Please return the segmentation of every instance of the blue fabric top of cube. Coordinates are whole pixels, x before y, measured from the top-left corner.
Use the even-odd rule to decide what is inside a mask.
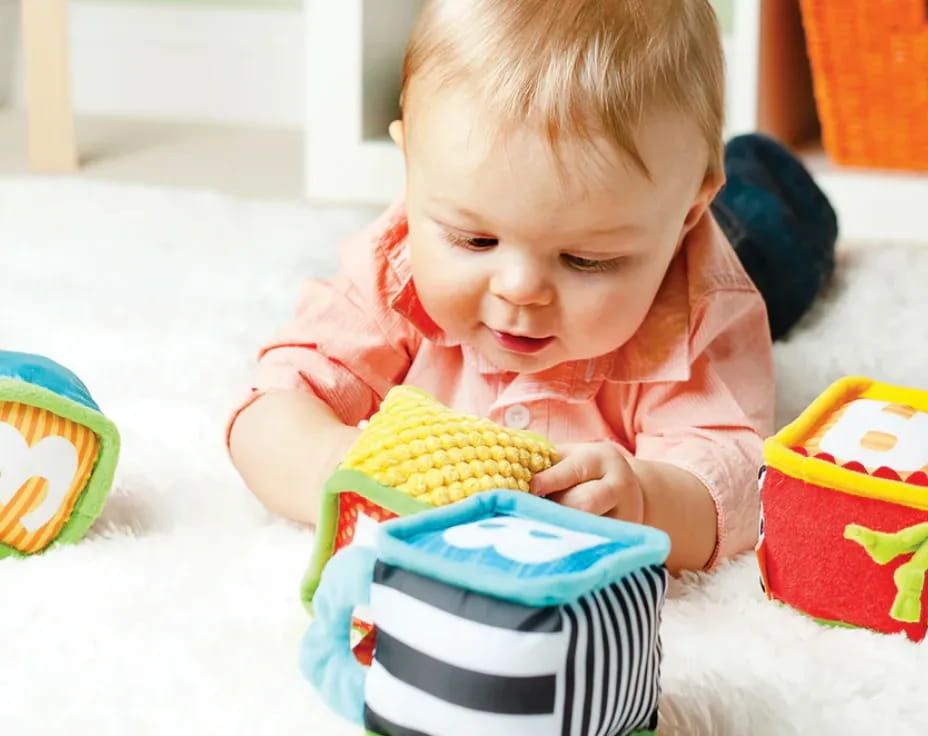
[[[16,352],[0,351],[0,379],[7,378],[38,386],[96,411],[101,411],[93,400],[87,388],[75,374],[63,366],[45,356]]]
[[[571,602],[589,592],[618,581],[641,568],[664,564],[670,548],[669,537],[660,530],[576,511],[526,493],[498,490],[474,495],[463,502],[383,523],[378,531],[378,557],[385,562],[463,589],[527,605],[544,606]]]

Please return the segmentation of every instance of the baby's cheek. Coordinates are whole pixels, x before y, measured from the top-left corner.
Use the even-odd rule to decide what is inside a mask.
[[[462,278],[455,278],[452,272],[430,272],[422,280],[416,279],[417,293],[424,309],[440,328],[453,337],[463,337],[462,331],[478,317],[480,296],[470,282]]]
[[[451,257],[433,257],[425,259],[413,269],[417,291],[421,299],[436,303],[461,304],[472,300],[478,296],[481,289],[480,280],[465,259],[458,259]]]
[[[640,309],[623,294],[614,290],[607,298],[578,306],[573,312],[573,317],[570,321],[577,338],[581,340],[590,357],[610,352],[624,345],[636,332],[647,312],[647,307]]]

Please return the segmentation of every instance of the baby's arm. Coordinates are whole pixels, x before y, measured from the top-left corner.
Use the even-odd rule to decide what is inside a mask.
[[[709,296],[709,303],[695,310],[696,333],[691,342],[691,372],[688,381],[642,385],[635,410],[635,463],[647,490],[650,521],[670,532],[674,548],[704,549],[708,539],[715,539],[709,558],[697,567],[711,566],[719,560],[748,550],[756,541],[759,500],[756,479],[762,461],[763,438],[772,432],[774,387],[771,346],[764,304],[756,293],[731,291]]]
[[[315,523],[322,486],[358,435],[357,424],[371,415],[389,389],[404,379],[418,344],[416,331],[393,309],[382,285],[394,277],[379,235],[395,215],[389,210],[385,218],[343,244],[339,272],[330,280],[313,280],[306,283],[293,320],[277,332],[272,341],[261,349],[246,403],[232,416],[227,437],[232,460],[250,489],[269,509],[296,521]]]
[[[673,542],[666,565],[674,573],[687,569],[703,569],[709,562],[717,545],[717,515],[715,503],[706,485],[695,475],[677,466],[667,463],[634,458],[629,462],[644,492],[644,523],[666,531]]]
[[[310,393],[292,390],[269,392],[260,397],[241,412],[233,425],[230,438],[230,449],[233,462],[249,488],[268,509],[295,521],[316,524],[322,485],[354,442],[360,430],[343,424],[328,405]]]

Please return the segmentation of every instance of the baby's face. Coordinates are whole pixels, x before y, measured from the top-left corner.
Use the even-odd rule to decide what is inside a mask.
[[[546,138],[529,130],[502,134],[496,122],[481,116],[462,89],[422,96],[409,107],[404,141],[407,163],[408,248],[416,290],[427,313],[448,335],[473,346],[501,370],[534,373],[566,361],[596,357],[621,347],[640,327],[686,230],[699,220],[715,189],[705,182],[705,147],[696,129],[673,115],[655,116],[642,128],[639,146],[651,180],[620,154],[584,141],[566,141],[559,147],[563,165],[560,169]]]

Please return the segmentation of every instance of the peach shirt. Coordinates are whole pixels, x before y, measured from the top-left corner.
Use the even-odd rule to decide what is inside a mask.
[[[509,427],[529,429],[557,443],[612,439],[637,457],[671,463],[696,475],[708,487],[718,510],[718,544],[711,562],[749,549],[756,540],[758,511],[757,473],[762,461],[762,438],[772,432],[774,387],[771,344],[765,305],[718,226],[708,215],[692,230],[669,269],[648,316],[634,336],[616,351],[593,359],[568,362],[531,376],[501,371],[467,345],[449,339],[426,314],[417,297],[405,248],[407,229],[404,206],[398,203],[342,246],[340,268],[331,280],[308,280],[292,321],[261,349],[248,396],[232,418],[263,393],[273,390],[310,390],[330,406],[345,424],[354,425],[373,414],[389,388],[402,383],[417,385],[454,409],[487,417]]]

